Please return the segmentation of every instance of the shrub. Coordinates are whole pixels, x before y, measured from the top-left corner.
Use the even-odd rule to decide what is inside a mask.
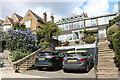
[[[115,24],[113,25],[107,29],[107,36],[109,41],[113,40],[112,39],[112,35],[117,32],[119,31],[119,27]]]
[[[117,32],[113,35],[112,39],[113,47],[114,45],[115,57],[115,61],[118,67],[120,68],[120,31],[118,32]]]
[[[13,51],[11,51],[12,55],[12,60],[15,61],[21,59],[26,56],[30,54],[32,52],[27,52],[29,51],[25,52],[21,51],[23,50],[17,49]]]
[[[45,42],[44,41],[51,43],[51,45],[56,46],[58,46],[62,43],[58,40],[53,38],[43,38],[39,41],[41,42]]]
[[[90,37],[86,37],[85,39],[85,43],[91,44],[95,42],[95,37],[91,36]]]
[[[40,42],[40,45],[43,45],[47,46],[51,45],[50,42],[44,41],[45,42]]]
[[[36,36],[34,33],[33,35],[31,30],[8,30],[8,32],[7,32],[5,37],[4,38],[6,42],[6,46],[5,44],[6,48],[7,49],[12,51],[18,49],[22,50],[22,52],[27,52],[28,51],[32,52],[38,49],[39,48],[39,44],[38,46]]]
[[[75,41],[76,44],[79,44],[79,41]]]

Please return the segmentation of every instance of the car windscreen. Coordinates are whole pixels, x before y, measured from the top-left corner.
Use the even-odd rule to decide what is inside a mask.
[[[78,57],[83,56],[87,56],[85,52],[82,52],[78,53],[68,53],[67,52],[66,57]]]

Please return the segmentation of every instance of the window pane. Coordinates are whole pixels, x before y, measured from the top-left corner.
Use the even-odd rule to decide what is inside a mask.
[[[31,20],[29,20],[25,22],[26,28],[30,28],[31,24]]]

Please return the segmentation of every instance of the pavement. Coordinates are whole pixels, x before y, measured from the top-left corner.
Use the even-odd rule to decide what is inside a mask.
[[[23,74],[19,73],[15,73],[15,72],[12,65],[8,62],[8,60],[3,59],[4,63],[2,68],[0,68],[0,79],[5,78],[50,78],[48,77],[39,76],[33,75]],[[0,57],[3,57],[2,53],[0,53]]]

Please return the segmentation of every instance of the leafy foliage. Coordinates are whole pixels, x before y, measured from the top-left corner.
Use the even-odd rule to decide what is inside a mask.
[[[113,47],[114,45],[115,57],[115,61],[118,67],[120,68],[120,31],[118,32],[117,32],[113,35],[112,39]]]
[[[4,40],[6,42],[5,47],[7,49],[11,51],[12,51],[14,61],[15,60],[16,60],[20,59],[24,57],[30,53],[37,50],[37,48],[38,50],[40,46],[38,45],[40,44],[37,44],[38,41],[35,34],[34,33],[33,35],[31,30],[9,30],[6,32],[1,34],[0,36],[0,40]]]
[[[115,27],[115,23],[120,23],[120,16],[118,16],[112,20],[110,20],[108,25],[107,26],[108,30],[107,28],[107,39],[109,40],[111,44],[109,45],[111,49],[112,47],[115,52],[115,62],[117,66],[117,68],[118,66],[120,70],[120,28],[116,26]],[[110,28],[110,26],[111,26],[111,27]]]
[[[21,59],[26,56],[30,54],[31,52],[26,51],[28,52],[24,52],[20,49],[15,49],[17,50],[11,51],[12,55],[12,60],[15,61],[19,59]]]
[[[26,29],[26,26],[27,25],[18,23],[14,25],[14,30],[21,30]]]
[[[12,51],[12,50],[21,49],[25,52],[29,51],[32,52],[38,49],[39,47],[37,44],[37,40],[35,35],[34,33],[33,35],[31,30],[9,30],[6,36],[5,37],[6,44],[6,48]]]
[[[113,25],[107,29],[107,36],[109,41],[112,41],[112,35],[120,30],[118,26],[115,24]]]
[[[48,22],[46,23],[45,23],[43,27],[42,26],[42,30],[41,28],[37,33],[37,37],[39,41],[41,39],[44,38],[52,38],[52,36],[55,36],[61,33],[62,30],[56,25],[58,24]]]
[[[44,45],[49,46],[50,44],[50,42],[44,41],[45,42],[40,42],[40,45]]]
[[[85,42],[89,44],[91,44],[95,42],[95,37],[93,36],[89,36],[85,38]]]

